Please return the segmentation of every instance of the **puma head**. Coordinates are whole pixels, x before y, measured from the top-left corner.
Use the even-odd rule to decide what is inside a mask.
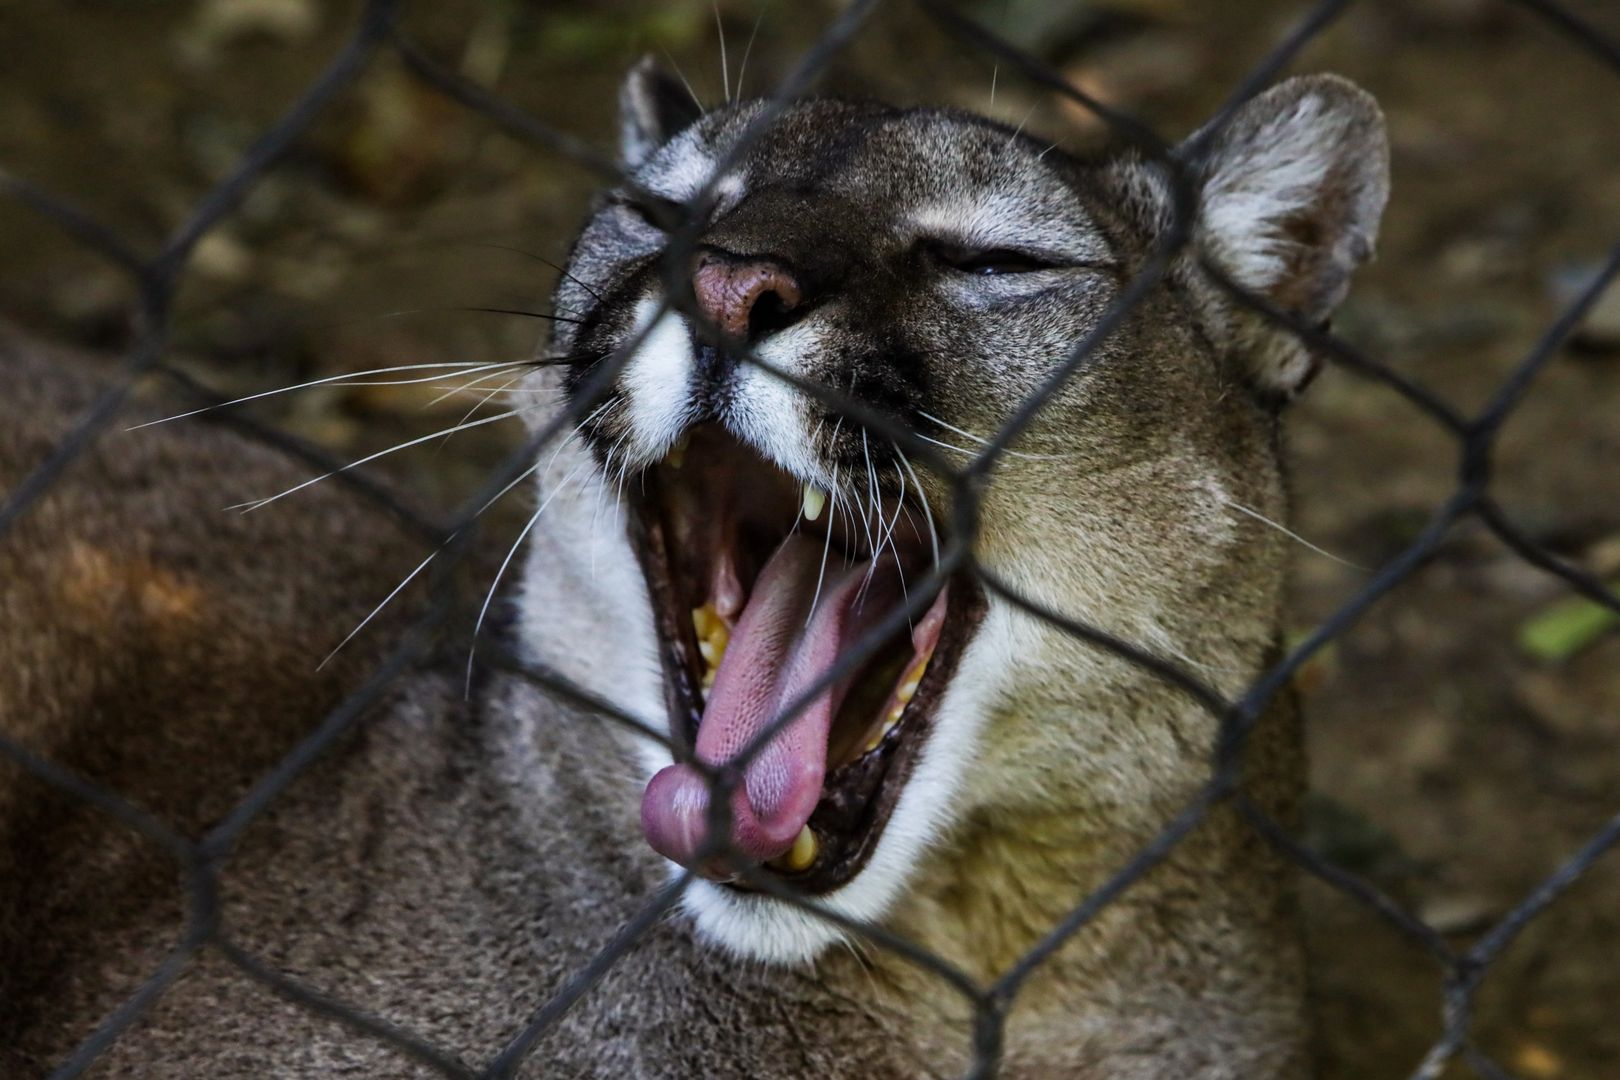
[[[1019,608],[965,569],[928,588],[936,558],[963,545],[1001,587],[1181,665],[1227,693],[1245,686],[1275,640],[1283,554],[1273,523],[1285,515],[1277,447],[1278,406],[1304,386],[1317,364],[1308,347],[1212,280],[1208,266],[1294,319],[1323,323],[1370,252],[1389,184],[1383,120],[1371,97],[1337,76],[1293,78],[1246,102],[1220,129],[1197,133],[1176,151],[1180,188],[1167,165],[1130,152],[1086,160],[969,112],[829,99],[795,101],[770,118],[762,101],[699,112],[678,85],[643,63],[623,88],[622,158],[633,182],[604,193],[574,245],[554,301],[566,315],[548,346],[566,365],[534,377],[577,410],[577,430],[539,462],[544,510],[534,531],[522,610],[527,646],[713,767],[757,743],[723,815],[735,857],[849,919],[878,920],[902,901],[926,862],[953,858],[952,837],[965,820],[1017,822],[1025,811],[1100,817],[1133,829],[1154,827],[1206,773],[1213,722],[1151,676]],[[780,961],[809,959],[840,934],[828,921],[733,879],[734,866],[714,858],[709,791],[698,769],[645,740],[641,822],[651,847],[700,874],[684,900],[704,935],[741,955]],[[979,484],[976,516],[932,460],[963,469],[1029,408],[1034,409]],[[912,450],[806,389],[819,386],[915,433]],[[864,636],[882,639],[870,656],[815,693],[834,663]],[[1189,194],[1186,247],[1162,256],[1180,191]],[[673,241],[668,205],[696,200],[706,216]],[[1067,379],[1054,379],[1084,342],[1091,346]],[[766,728],[789,705],[800,710],[772,736]]]

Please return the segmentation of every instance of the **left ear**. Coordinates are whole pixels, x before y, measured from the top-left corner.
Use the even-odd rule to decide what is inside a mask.
[[[1371,96],[1347,80],[1330,74],[1291,78],[1249,101],[1212,137],[1195,136],[1182,146],[1199,193],[1198,246],[1235,282],[1310,325],[1324,324],[1348,291],[1352,271],[1372,256],[1378,225],[1389,191],[1389,152],[1382,113]],[[1316,359],[1292,332],[1247,309],[1233,312],[1233,345],[1245,353],[1250,376],[1260,390],[1286,398],[1297,392],[1315,371]]]
[[[655,151],[702,116],[701,108],[683,84],[670,75],[650,55],[644,57],[630,69],[621,85],[619,97],[620,119],[620,163],[629,171],[639,168]]]

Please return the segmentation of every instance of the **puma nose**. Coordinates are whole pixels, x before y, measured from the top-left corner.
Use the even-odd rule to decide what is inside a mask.
[[[792,273],[783,265],[767,259],[735,256],[715,251],[704,251],[696,257],[693,272],[693,285],[700,311],[725,337],[738,341],[751,342],[783,324],[783,317],[801,304],[803,297],[801,287]]]

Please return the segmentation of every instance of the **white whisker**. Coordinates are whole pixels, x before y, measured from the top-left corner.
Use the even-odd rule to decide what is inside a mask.
[[[464,694],[469,697],[478,636],[500,582],[510,563],[523,541],[553,501],[580,472],[583,466],[576,466],[553,491],[548,494],[517,536],[495,574],[474,626],[469,651],[464,688]]]
[[[828,526],[824,540],[824,548],[812,603],[805,625],[808,627],[813,619],[816,607],[819,602],[819,596],[823,586],[830,547],[832,528],[831,516],[829,516]],[[840,500],[838,481],[838,473],[835,468],[834,475],[834,483],[829,493],[835,508]]]
[[[737,97],[740,102],[744,93],[744,82],[749,58],[764,16],[763,7],[757,16],[740,64],[737,88]]]
[[[522,414],[527,409],[515,409],[416,438],[364,457],[339,468],[309,479],[270,497],[237,504],[224,509],[238,509],[245,513],[253,511],[330,477],[368,463],[382,457],[457,431],[503,420]]]
[[[729,67],[725,35],[717,0],[713,0],[713,13],[719,41],[720,53],[720,59],[722,68],[724,100],[728,104],[732,101],[729,75]]]
[[[1039,102],[1032,104],[1010,137],[1007,144],[1009,148],[1022,132],[1025,126],[1035,110]]]
[[[862,596],[876,569],[879,551],[879,542],[875,544],[869,517],[878,515],[878,494],[876,488],[876,479],[870,456],[867,431],[863,426],[862,433],[862,444],[866,470],[868,499],[870,504],[870,509],[861,511],[861,522],[868,547],[872,554],[872,562],[861,589]]]
[[[315,670],[320,671],[404,589],[424,569],[444,550],[444,544],[431,553],[420,563],[378,604],[338,643],[317,666]],[[454,539],[454,533],[450,539]],[[451,541],[447,540],[446,545]]]
[[[918,492],[921,499],[926,520],[929,527],[930,539],[932,547],[933,565],[938,567],[940,558],[937,530],[925,490],[917,474],[901,448],[896,443],[895,450]]]
[[[705,113],[706,109],[679,65],[670,54],[667,49],[662,50],[664,56],[668,61],[700,112]]]
[[[993,445],[991,440],[960,428],[921,410],[916,410],[918,415],[952,432],[985,446]],[[1047,455],[1027,453],[1004,448],[999,451],[999,454],[1031,460],[1064,460],[1074,455]],[[973,453],[935,440],[927,439],[938,445],[964,453]],[[926,438],[919,433],[919,437]]]
[[[1315,553],[1348,567],[1364,573],[1371,573],[1372,569],[1347,560],[1312,543],[1293,531],[1255,511],[1223,496],[1222,501],[1232,508],[1276,530]]]
[[[444,391],[427,403],[423,408],[430,408],[459,392],[477,392],[484,388],[480,385],[488,379],[499,378],[510,373],[514,367],[527,367],[521,363],[496,371],[475,375],[471,379],[452,386],[435,386],[431,388]],[[527,373],[521,370],[518,375],[509,378],[502,386],[509,386]]]
[[[488,392],[461,417],[459,423],[464,424],[469,420],[497,394],[501,388],[496,388]],[[523,377],[522,373],[510,377],[506,385]],[[445,444],[454,433],[454,430],[445,436]],[[443,400],[443,395],[437,400]],[[440,448],[441,450],[444,444],[442,442]]]
[[[919,432],[913,432],[916,437],[924,441],[948,450],[954,451],[970,458],[975,458],[979,457],[979,451],[961,447],[924,435]]]
[[[349,372],[253,394],[128,427],[125,431],[133,431],[264,398],[321,385],[354,386],[407,385],[446,378],[443,368],[473,368],[486,371],[511,366],[513,362],[508,361],[496,364],[465,362],[405,365],[354,372]],[[344,382],[370,375],[385,374],[401,371],[434,369],[438,374],[414,379]]]

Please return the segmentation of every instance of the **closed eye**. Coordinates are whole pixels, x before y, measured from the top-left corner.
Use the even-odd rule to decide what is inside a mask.
[[[1079,264],[1047,254],[1008,248],[981,249],[935,240],[928,245],[933,256],[942,264],[955,272],[980,276],[991,276],[1034,273],[1047,270],[1074,268],[1091,264]]]

